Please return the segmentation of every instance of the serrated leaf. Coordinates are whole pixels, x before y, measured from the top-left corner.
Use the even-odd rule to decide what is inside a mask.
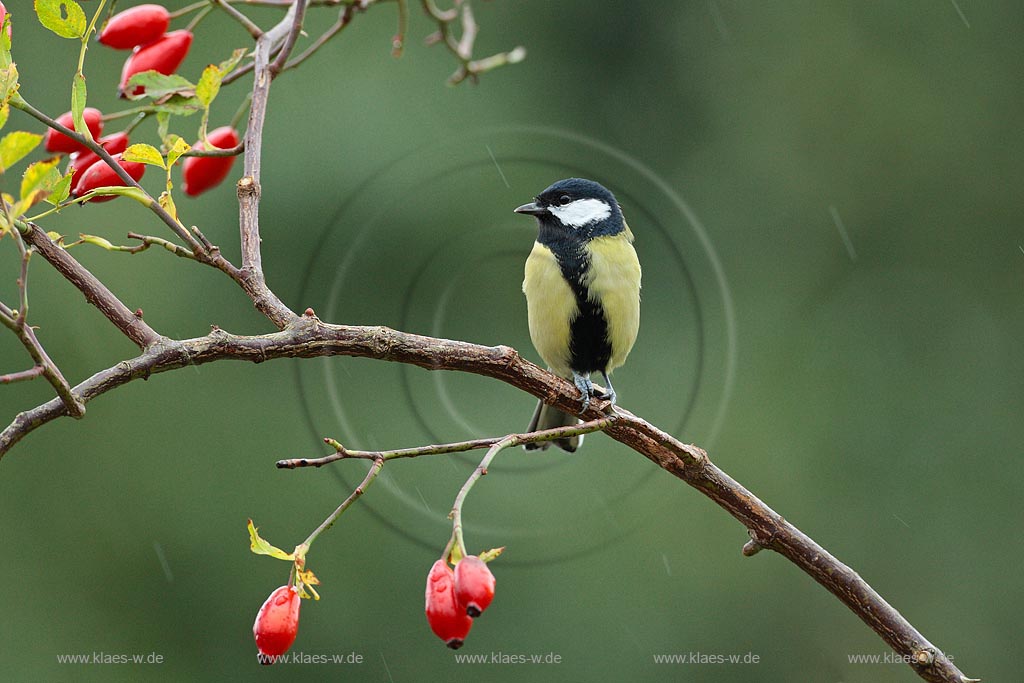
[[[59,172],[55,168],[60,161],[59,156],[48,160],[38,161],[30,164],[23,175],[20,191],[21,200],[29,206],[36,204],[49,194],[53,187],[60,178]]]
[[[54,184],[50,193],[45,199],[46,202],[56,206],[67,200],[70,194],[71,184],[73,177],[73,172],[69,172],[64,175]]]
[[[14,131],[0,139],[0,173],[4,172],[31,152],[43,139],[42,135],[21,131]]]
[[[208,108],[219,92],[224,74],[217,65],[209,65],[204,70],[195,88],[195,95],[204,108]]]
[[[129,100],[137,100],[148,97],[154,99],[173,94],[186,94],[190,96],[194,95],[195,85],[180,75],[174,74],[166,75],[153,70],[149,70],[132,76],[125,88],[125,92]],[[145,91],[139,94],[135,94],[136,86],[143,86]]]
[[[71,110],[75,130],[83,135],[88,139],[92,139],[92,134],[85,122],[84,117],[84,113],[87,97],[87,89],[84,75],[80,71],[74,75],[71,102]]]
[[[34,5],[37,16],[41,24],[59,36],[70,39],[81,38],[87,30],[87,21],[85,13],[75,0],[35,0]]]
[[[228,59],[220,63],[218,67],[223,74],[226,74],[232,71],[241,61],[247,52],[247,48],[240,48],[233,51],[232,56]]]
[[[248,529],[250,537],[250,551],[256,554],[267,555],[283,560],[290,561],[294,560],[293,554],[289,554],[278,548],[270,544],[259,536],[258,531],[250,518],[248,521]]]
[[[10,63],[0,69],[0,101],[6,106],[12,94],[16,92],[19,86],[18,81],[18,72],[16,64]]]
[[[117,247],[106,239],[98,236],[79,233],[79,241],[81,242],[95,245],[109,251],[118,251]]]
[[[166,168],[163,157],[159,151],[154,147],[150,145],[142,143],[137,143],[129,146],[122,154],[122,160],[157,166],[162,169]]]
[[[489,562],[495,559],[502,554],[505,549],[505,546],[491,549],[478,554],[480,559],[485,562]]]
[[[184,154],[192,148],[184,139],[179,136],[172,136],[174,139],[168,151],[167,160],[167,169],[171,168],[180,158]]]

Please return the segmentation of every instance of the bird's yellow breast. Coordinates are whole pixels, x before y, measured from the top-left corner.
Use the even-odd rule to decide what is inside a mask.
[[[608,328],[608,337],[611,347],[611,357],[607,368],[608,372],[624,363],[635,342],[639,330],[640,306],[641,270],[636,252],[632,245],[632,235],[628,228],[616,235],[596,237],[587,244],[591,263],[584,282],[588,289],[588,298],[603,308]]]
[[[564,278],[554,255],[548,247],[536,242],[526,262],[523,290],[527,300],[529,329],[533,344],[544,361],[555,373],[565,377],[572,376],[569,366],[570,354],[570,323],[576,317],[578,309],[574,293]]]

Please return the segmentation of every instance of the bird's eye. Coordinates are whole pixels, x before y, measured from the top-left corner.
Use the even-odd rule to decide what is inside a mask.
[[[561,205],[566,205],[571,202],[571,197],[568,195],[562,195],[559,199],[560,206]]]

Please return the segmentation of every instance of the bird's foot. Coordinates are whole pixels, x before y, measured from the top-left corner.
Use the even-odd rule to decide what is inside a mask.
[[[586,410],[589,405],[592,393],[594,392],[593,385],[588,375],[580,374],[573,371],[573,382],[582,395],[581,404],[581,411]]]
[[[606,390],[597,394],[598,398],[609,401],[612,405],[616,405],[617,395],[607,374],[603,373],[602,372],[607,388]]]

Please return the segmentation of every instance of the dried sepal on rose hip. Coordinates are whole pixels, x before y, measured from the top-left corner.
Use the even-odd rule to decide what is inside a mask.
[[[154,42],[165,34],[170,22],[170,13],[165,7],[155,4],[145,4],[127,9],[112,16],[98,36],[98,42],[114,49],[128,50]]]
[[[425,613],[430,628],[449,648],[457,649],[462,646],[472,626],[473,621],[467,614],[464,607],[460,606],[456,600],[454,588],[454,573],[445,559],[439,559],[434,564],[428,574],[425,596]]]
[[[75,140],[52,128],[47,131],[45,139],[45,149],[52,153],[71,153],[87,151],[85,147]],[[86,107],[83,112],[83,116],[86,126],[94,139],[98,139],[103,129],[102,113],[97,109],[90,107]],[[80,132],[74,125],[72,112],[68,111],[55,120],[66,128]]]
[[[296,586],[286,585],[278,588],[270,595],[260,608],[253,626],[253,632],[258,651],[258,658],[261,664],[272,664],[291,647],[297,635],[301,602],[300,594]]]
[[[196,196],[217,186],[228,176],[236,158],[235,156],[225,156],[223,157],[187,157],[183,163],[182,170],[183,183],[182,188],[185,194],[189,196]],[[230,125],[216,129],[207,135],[207,140],[214,149],[230,149],[237,146],[239,142],[238,134]],[[196,150],[208,149],[206,143],[200,141],[192,148]]]
[[[193,34],[186,30],[178,30],[166,34],[155,42],[135,49],[125,62],[122,72],[119,88],[119,96],[124,97],[144,94],[145,90],[144,86],[135,86],[129,94],[128,90],[128,81],[136,74],[152,70],[165,75],[174,73],[186,57],[193,39]]]
[[[124,187],[128,184],[106,163],[101,161],[93,164],[85,171],[71,192],[74,197],[80,197],[91,191],[101,187]],[[121,159],[121,154],[117,154],[112,157],[127,173],[136,182],[141,179],[145,171],[145,164],[127,161]],[[108,195],[91,198],[89,202],[102,202],[114,199],[118,195]]]
[[[486,564],[479,556],[466,556],[457,563],[454,570],[454,580],[455,596],[459,604],[471,618],[478,617],[489,606],[493,599],[495,591],[495,578]]]

